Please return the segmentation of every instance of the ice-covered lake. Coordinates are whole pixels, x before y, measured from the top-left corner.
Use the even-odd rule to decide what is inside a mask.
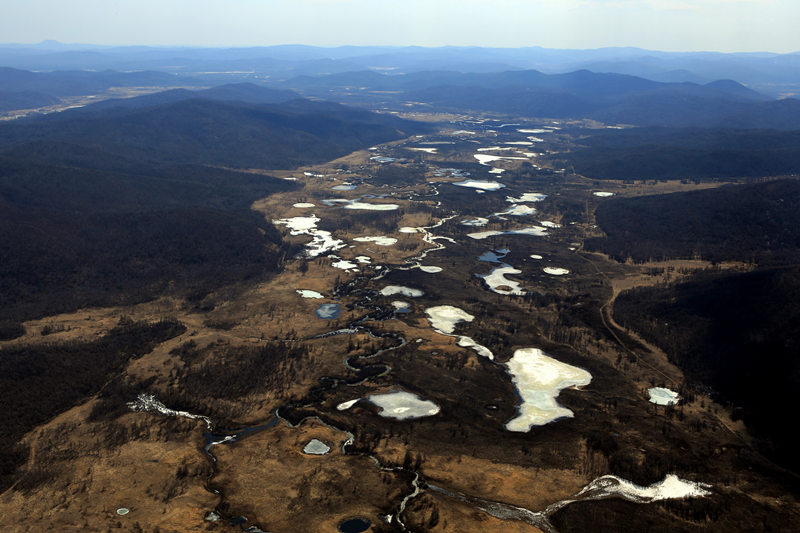
[[[475,180],[466,180],[462,182],[454,182],[453,185],[463,187],[472,188],[489,191],[493,191],[498,190],[506,186],[498,182],[493,181]]]
[[[380,416],[387,418],[393,418],[399,420],[405,420],[436,415],[440,410],[439,406],[431,401],[422,399],[416,395],[405,391],[391,392],[371,395],[367,397],[368,401],[376,405],[381,409]]]
[[[506,430],[517,432],[528,432],[533,426],[540,426],[561,418],[575,416],[572,411],[558,404],[556,399],[562,389],[588,385],[591,380],[591,374],[584,370],[559,361],[547,355],[539,348],[524,348],[515,351],[513,357],[505,364],[521,399],[517,415],[506,424]]]
[[[383,296],[402,295],[411,298],[415,298],[423,296],[423,291],[416,289],[403,286],[393,285],[389,285],[380,290],[380,294]]]
[[[468,237],[478,240],[482,240],[490,237],[502,235],[521,235],[544,236],[549,235],[545,227],[532,226],[534,227],[521,228],[521,229],[505,231],[497,231],[491,230],[467,234]]]
[[[678,393],[666,388],[659,387],[649,388],[648,390],[650,402],[659,405],[673,405],[677,404],[680,398]]]

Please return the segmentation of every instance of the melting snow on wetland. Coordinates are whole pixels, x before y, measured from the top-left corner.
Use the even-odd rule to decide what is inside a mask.
[[[331,232],[317,229],[317,224],[321,219],[312,214],[311,216],[303,217],[294,217],[283,219],[273,220],[274,224],[287,226],[290,230],[290,235],[308,235],[312,237],[312,241],[306,245],[306,255],[309,257],[316,257],[325,253],[343,248],[345,245],[343,241],[333,238]]]
[[[474,320],[474,316],[459,308],[447,305],[443,305],[426,309],[425,312],[433,329],[439,333],[457,338],[457,344],[462,347],[468,347],[474,350],[480,355],[494,360],[494,354],[487,348],[477,343],[469,337],[458,335],[453,335],[457,323],[464,322],[470,322]]]

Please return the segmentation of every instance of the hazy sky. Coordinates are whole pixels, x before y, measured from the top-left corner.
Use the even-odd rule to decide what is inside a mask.
[[[606,46],[634,46],[662,50],[769,51],[778,52],[800,51],[800,0],[0,0],[0,42],[32,43],[47,39],[94,44],[116,44],[239,46],[284,44],[339,45],[473,45],[507,47],[540,46],[555,48],[594,48]]]

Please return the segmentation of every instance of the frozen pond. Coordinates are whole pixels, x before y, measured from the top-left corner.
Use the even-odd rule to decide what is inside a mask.
[[[408,147],[405,149],[412,151],[424,152],[427,153],[432,154],[436,154],[438,149],[434,147],[429,148],[417,147]]]
[[[482,278],[492,291],[498,294],[507,295],[525,295],[526,291],[522,288],[518,282],[504,278],[508,274],[521,274],[522,271],[508,265],[504,265],[493,270],[487,275],[479,275],[478,277]]]
[[[507,430],[517,432],[528,432],[533,426],[540,426],[564,417],[573,417],[573,412],[557,403],[556,399],[562,389],[588,385],[591,380],[591,374],[584,370],[561,362],[548,356],[539,348],[523,348],[515,351],[514,356],[505,364],[522,402],[518,407],[518,414],[505,425]]]
[[[399,205],[387,203],[388,204],[374,204],[366,202],[362,202],[360,198],[355,200],[340,198],[332,198],[328,199],[322,200],[323,204],[330,206],[335,206],[341,204],[343,208],[353,210],[363,210],[384,211],[395,210],[399,208]]]
[[[383,288],[379,293],[383,296],[390,296],[399,294],[407,297],[414,298],[423,296],[423,291],[403,286],[390,285]]]
[[[301,202],[293,204],[293,207],[298,208],[310,208],[315,207],[315,204],[306,202]]]
[[[444,270],[440,267],[436,266],[419,266],[419,270],[426,273],[438,273]]]
[[[503,156],[499,156],[487,154],[474,154],[473,157],[478,160],[479,163],[483,165],[490,166],[489,163],[494,161],[505,160],[527,160],[527,157]],[[509,149],[514,149],[509,147]]]
[[[344,270],[356,270],[358,267],[358,265],[348,260],[337,258],[335,258],[339,260],[333,262],[332,265],[333,267]],[[336,256],[331,256],[332,259]]]
[[[535,134],[550,133],[551,131],[552,130],[544,129],[517,129],[518,132],[522,133],[531,134]]]
[[[599,191],[597,192],[593,192],[594,196],[601,197],[610,197],[614,195],[614,193],[610,192]]]
[[[506,200],[511,203],[537,202],[542,201],[547,198],[546,194],[531,192],[527,193],[523,193],[519,198],[514,198],[510,196],[506,196]]]
[[[447,305],[426,308],[425,312],[431,325],[435,331],[452,337],[456,324],[462,322],[469,322],[473,321],[475,317],[459,308]],[[478,344],[470,337],[455,335],[457,338],[457,344],[462,347],[467,347],[472,349],[482,356],[492,359],[494,358],[493,353],[487,348]]]
[[[447,305],[443,305],[426,309],[426,314],[433,328],[442,333],[449,335],[453,333],[456,325],[461,322],[470,322],[474,320],[474,316],[459,308]]]
[[[290,235],[308,235],[312,237],[312,241],[306,245],[306,255],[309,257],[315,257],[328,252],[338,250],[346,246],[342,240],[332,238],[331,232],[317,229],[317,224],[321,219],[313,215],[305,217],[294,217],[283,219],[273,220],[274,224],[287,226],[290,230]]]
[[[680,398],[678,393],[666,388],[656,387],[648,389],[650,398],[649,402],[659,405],[673,405],[677,404]]]
[[[435,403],[430,401],[421,399],[416,395],[408,392],[400,391],[387,393],[370,395],[367,400],[376,405],[382,410],[379,413],[381,417],[403,420],[432,416],[438,413],[441,409]]]
[[[360,401],[360,397],[355,399],[343,402],[337,405],[336,409],[340,411],[348,410],[349,409],[359,401]]]
[[[462,187],[474,188],[482,190],[487,190],[491,191],[498,190],[505,187],[505,185],[494,181],[474,180],[466,180],[462,182],[456,182],[452,184],[454,185]]]
[[[410,304],[406,302],[400,301],[392,301],[391,304],[395,309],[396,312],[405,314],[410,312]]]
[[[352,184],[340,184],[342,185],[338,185],[331,187],[331,190],[340,191],[348,191],[353,190],[357,188],[357,186]]]
[[[511,251],[507,249],[495,249],[484,253],[477,259],[480,261],[496,263],[500,263],[503,258]]]
[[[466,219],[461,222],[461,225],[477,227],[484,226],[490,221],[486,218],[480,217],[470,219]]]
[[[516,230],[502,231],[496,231],[490,230],[488,231],[466,234],[471,238],[478,240],[482,240],[491,237],[501,235],[521,235],[544,236],[548,235],[546,228],[535,226]]]
[[[531,253],[530,258],[534,259],[539,260],[543,259],[543,256],[536,254],[532,254]]]
[[[325,297],[322,294],[316,291],[310,290],[297,289],[296,292],[301,295],[301,297],[306,298],[317,299],[321,299]]]
[[[391,211],[389,210],[395,210],[399,208],[399,205],[395,204],[373,204],[365,202],[357,201],[353,201],[343,207],[346,209],[355,210]]]
[[[338,318],[341,312],[341,308],[339,304],[333,303],[327,303],[321,305],[315,310],[315,314],[318,318],[331,320],[332,319]]]
[[[317,439],[313,439],[304,446],[303,451],[304,454],[313,455],[325,455],[330,453],[331,449],[328,445],[321,441]]]
[[[559,276],[568,274],[569,270],[564,268],[554,267],[546,267],[542,269],[547,274]]]
[[[363,237],[358,237],[353,239],[354,241],[359,242],[371,242],[377,245],[382,246],[389,246],[393,245],[397,243],[397,239],[395,238],[383,236],[367,236]]]
[[[510,208],[504,211],[498,212],[493,214],[493,216],[500,216],[504,215],[517,216],[526,216],[535,214],[537,212],[536,208],[522,204],[513,204]],[[547,224],[542,223],[543,227]]]

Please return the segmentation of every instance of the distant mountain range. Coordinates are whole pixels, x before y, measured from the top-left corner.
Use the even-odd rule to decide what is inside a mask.
[[[285,80],[301,75],[321,75],[366,70],[403,74],[421,71],[440,70],[483,73],[534,69],[547,73],[564,73],[584,69],[595,72],[628,74],[657,81],[706,83],[719,79],[734,79],[760,92],[774,96],[800,93],[800,53],[783,54],[765,53],[661,52],[628,47],[587,50],[562,50],[537,47],[515,48],[445,47],[438,48],[349,46],[328,48],[294,45],[243,48],[131,47],[109,47],[73,44],[69,45],[49,41],[36,45],[0,45],[0,65],[31,70],[152,70],[217,79],[218,84],[232,81]]]
[[[644,126],[800,129],[800,100],[789,98],[777,100],[729,79],[700,84],[691,82],[661,82],[624,74],[605,74],[582,70],[561,74],[546,74],[536,70],[515,70],[492,73],[463,73],[452,71],[428,71],[405,74],[388,74],[365,70],[318,76],[299,76],[283,81],[218,85],[219,79],[213,79],[212,88],[203,88],[206,78],[149,71],[129,73],[117,72],[63,71],[40,73],[2,67],[0,74],[0,109],[6,110],[51,105],[66,97],[101,93],[115,87],[190,87],[165,91],[134,99],[118,99],[95,104],[92,109],[136,107],[174,102],[195,98],[218,101],[235,101],[253,104],[271,104],[289,101],[301,95],[371,108],[404,106],[409,103],[420,103],[436,109],[451,111],[484,111],[553,118],[590,118],[606,123]]]
[[[297,90],[306,95],[366,104],[421,102],[439,109],[486,111],[551,118],[591,118],[607,123],[646,126],[695,127],[724,127],[794,129],[800,128],[800,100],[788,99],[777,101],[731,80],[719,80],[705,84],[686,82],[658,82],[624,74],[601,74],[583,70],[562,74],[547,74],[534,70],[493,73],[462,73],[446,71],[420,72],[402,75],[389,75],[366,71],[315,77],[306,76],[291,79],[276,86]]]

